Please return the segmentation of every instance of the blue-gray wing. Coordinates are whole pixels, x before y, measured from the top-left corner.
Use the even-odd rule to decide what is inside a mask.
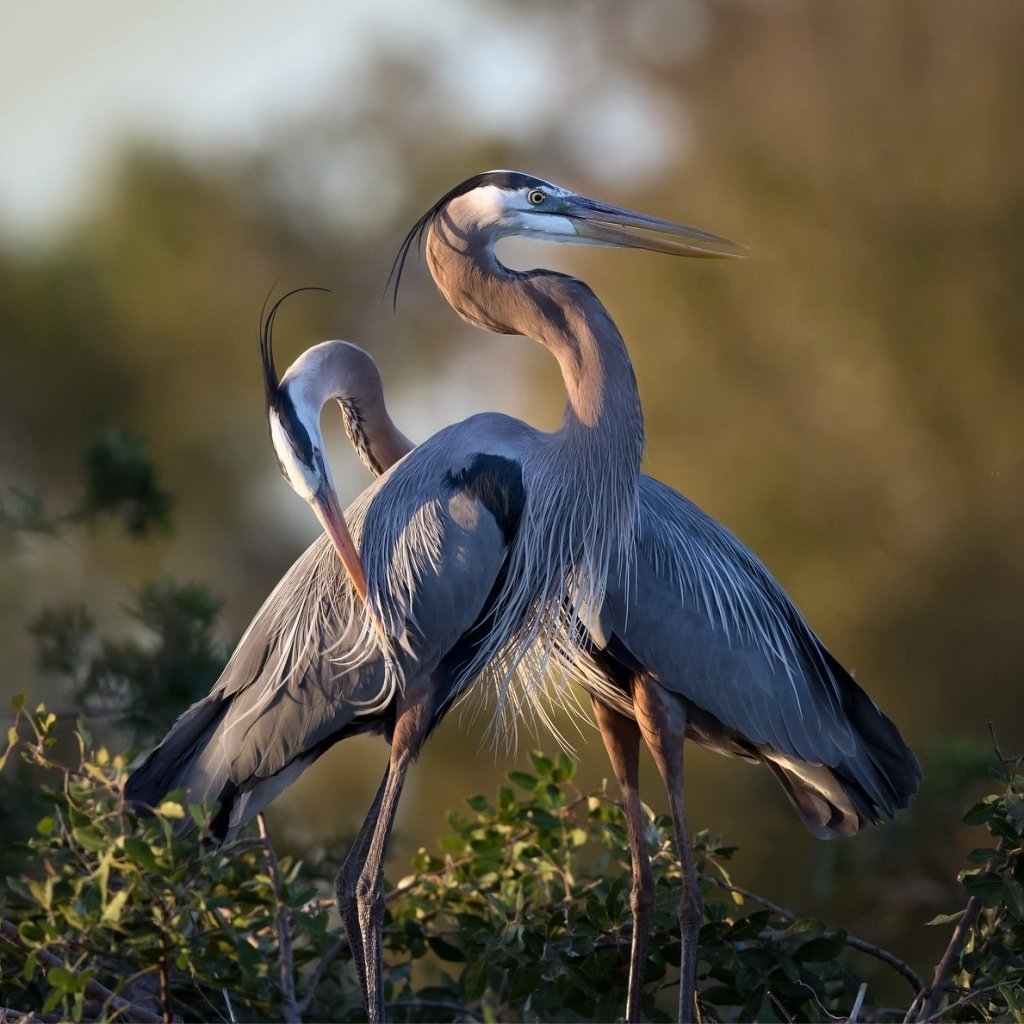
[[[823,780],[817,766],[829,768],[853,789],[852,810],[857,819],[877,820],[877,809],[889,816],[916,791],[920,772],[916,760],[896,729],[812,632],[788,596],[749,549],[687,499],[647,476],[641,480],[640,518],[635,561],[610,582],[603,618],[611,632],[610,649],[619,644],[620,658],[690,703],[694,737],[710,746],[768,761],[812,828],[823,833],[831,830],[800,805],[791,787],[805,784],[827,789],[835,780]],[[856,819],[844,827],[855,831]]]
[[[186,787],[189,801],[216,800],[222,805],[213,830],[227,835],[257,813],[333,743],[356,732],[386,730],[391,722],[387,710],[397,686],[432,673],[483,613],[506,556],[508,521],[499,522],[473,489],[472,478],[434,474],[431,489],[421,485],[416,495],[388,475],[371,486],[346,514],[363,555],[374,603],[391,627],[387,642],[374,630],[326,538],[315,541],[285,575],[255,617],[211,693],[181,716],[160,745],[132,772],[125,790],[128,801],[153,806],[171,789]],[[445,692],[446,679],[437,680],[437,707],[447,707],[455,695]],[[502,469],[514,488],[517,468],[511,463]]]

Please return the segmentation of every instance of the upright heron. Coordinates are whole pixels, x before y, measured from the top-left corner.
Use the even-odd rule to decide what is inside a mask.
[[[548,348],[560,364],[569,400],[560,430],[543,434],[510,417],[485,413],[440,431],[382,476],[342,515],[319,445],[318,408],[294,399],[316,381],[301,379],[287,394],[278,390],[268,336],[264,354],[274,447],[288,480],[319,511],[349,575],[345,576],[326,538],[314,543],[286,574],[257,614],[210,695],[189,708],[129,778],[125,796],[138,805],[154,805],[171,789],[185,787],[190,802],[211,798],[221,805],[211,823],[214,834],[226,837],[251,818],[333,743],[357,732],[383,732],[391,746],[387,771],[335,886],[339,909],[344,918],[371,1020],[382,1018],[380,930],[383,912],[382,859],[408,766],[448,707],[500,652],[506,678],[532,647],[577,642],[576,617],[600,603],[609,569],[631,550],[644,426],[634,376],[622,337],[588,286],[566,275],[536,269],[522,274],[502,266],[493,249],[499,238],[517,234],[541,240],[645,248],[678,255],[721,256],[735,251],[730,242],[689,228],[580,197],[556,185],[521,173],[496,170],[472,177],[445,194],[417,223],[403,247],[424,236],[432,275],[450,304],[465,318],[494,332],[528,335]]]
[[[684,814],[682,756],[684,735],[711,749],[768,765],[809,830],[821,839],[850,834],[906,806],[917,789],[921,769],[897,730],[815,636],[787,595],[750,550],[681,494],[642,474],[635,559],[626,572],[612,569],[601,614],[590,623],[589,638],[568,670],[591,693],[595,714],[623,795],[633,869],[633,933],[626,1019],[638,1020],[654,897],[654,880],[645,840],[638,786],[639,738],[645,738],[667,787],[682,867],[683,889],[679,913],[683,950],[680,1017],[686,1019],[691,1009],[701,907]],[[323,405],[337,399],[352,446],[371,473],[380,474],[413,449],[413,443],[396,427],[387,410],[379,370],[370,355],[350,342],[327,341],[305,351],[282,377],[276,402],[292,404],[306,422],[316,425]],[[322,439],[314,425],[313,446],[322,451]]]

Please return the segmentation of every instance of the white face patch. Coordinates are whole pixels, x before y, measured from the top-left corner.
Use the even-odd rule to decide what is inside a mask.
[[[318,474],[298,459],[277,412],[273,410],[269,416],[271,439],[288,483],[298,495],[309,503],[321,484]]]
[[[497,225],[505,223],[513,201],[517,195],[494,185],[486,185],[475,188],[458,199],[459,204],[468,211],[473,220],[482,225]]]
[[[533,188],[514,191],[491,184],[479,186],[454,201],[460,204],[460,215],[465,216],[481,228],[492,228],[495,237],[518,236],[544,241],[561,242],[574,241],[578,238],[572,219],[549,211],[561,199],[572,198],[572,193],[550,183],[542,182]],[[548,198],[548,205],[531,203],[528,197],[535,189],[543,192]]]

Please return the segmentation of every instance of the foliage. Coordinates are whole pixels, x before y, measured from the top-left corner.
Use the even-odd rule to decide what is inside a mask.
[[[297,861],[276,855],[265,833],[216,848],[205,831],[203,808],[182,806],[173,794],[145,820],[126,813],[120,792],[127,761],[95,746],[81,721],[75,733],[78,755],[65,765],[57,755],[56,718],[41,705],[30,714],[19,696],[0,769],[16,754],[43,775],[47,809],[26,841],[26,855],[1,902],[0,1002],[69,1020],[178,1015],[183,1019],[359,1019],[362,1011],[345,941],[334,921],[328,878]],[[614,1020],[623,1006],[630,939],[629,876],[621,810],[604,792],[583,793],[573,784],[574,764],[534,752],[530,771],[512,771],[494,799],[472,796],[466,812],[451,812],[438,856],[419,850],[409,875],[388,892],[386,996],[392,1020]],[[848,1015],[861,986],[844,954],[851,937],[769,905],[756,907],[728,877],[732,849],[702,832],[694,839],[705,899],[699,986],[707,1019],[809,1020]],[[965,873],[965,885],[982,904],[953,974],[945,1019],[1020,1019],[1022,908],[1020,903],[1021,777],[1014,774],[1005,793],[980,803],[967,818],[987,824],[998,846],[972,854],[986,863]],[[678,872],[668,819],[650,816],[647,837],[657,879],[655,926],[647,968],[644,1013],[650,1020],[670,1020],[676,988]],[[200,838],[177,839],[173,827],[187,813],[197,822]]]
[[[280,1015],[281,996],[274,966],[281,961],[277,925],[280,911],[300,916],[303,924],[291,946],[296,969],[323,952],[330,939],[323,910],[304,908],[315,892],[288,858],[271,867],[269,849],[249,839],[228,848],[213,848],[206,835],[198,842],[181,842],[172,837],[173,824],[187,812],[170,798],[145,821],[126,814],[119,790],[127,762],[95,748],[81,722],[76,733],[80,756],[68,767],[54,757],[56,718],[41,706],[29,715],[20,697],[9,739],[34,768],[43,772],[49,812],[37,822],[23,872],[8,881],[4,905],[2,999],[5,1004],[59,1013],[61,1019],[106,1018],[123,1009],[120,999],[134,1004],[133,1016],[158,1014],[167,1007],[191,1020],[230,1015],[222,994],[227,991],[237,1019],[265,1019]]]
[[[153,529],[167,530],[170,525],[171,496],[157,483],[155,471],[140,437],[128,432],[111,430],[85,452],[86,484],[84,514],[90,516],[102,511],[119,515],[128,535],[145,538]]]
[[[996,774],[1004,786],[1002,792],[991,794],[971,808],[964,817],[965,825],[985,825],[990,837],[990,844],[973,850],[967,858],[973,866],[959,876],[970,899],[963,910],[936,918],[932,924],[957,923],[956,943],[949,964],[953,986],[945,1001],[947,1017],[954,1020],[999,1019],[1024,1021],[1024,776],[1022,759],[1007,759],[1000,754],[1000,766]]]
[[[154,740],[176,713],[207,691],[226,663],[226,652],[211,634],[221,604],[202,586],[165,579],[146,584],[134,598],[128,614],[144,628],[144,634],[117,641],[98,638],[92,617],[83,605],[42,611],[30,627],[36,640],[40,667],[68,679],[74,704],[89,712],[112,716],[120,730],[128,733],[137,742]]]
[[[583,794],[573,786],[574,765],[562,754],[556,761],[534,752],[531,773],[513,771],[493,803],[480,795],[469,799],[470,814],[450,813],[441,858],[419,851],[401,900],[392,908],[391,947],[417,957],[429,950],[459,971],[454,976],[443,972],[429,995],[503,1019],[611,1020],[622,1014],[631,935],[629,866],[623,851],[628,849],[621,810],[604,792]],[[709,885],[705,892],[705,923],[701,934],[703,1009],[716,1019],[816,1019],[824,1009],[834,1013],[849,1009],[857,989],[853,974],[838,960],[845,938],[817,922],[787,920],[768,910],[751,910],[742,897],[729,898]],[[677,912],[680,879],[669,818],[651,816],[647,836],[657,882],[655,920],[646,975],[645,1017],[652,1020],[674,1020],[679,951]],[[728,881],[727,862],[734,851],[703,832],[695,840],[699,869]],[[411,1003],[423,998],[397,971],[391,971],[392,1000]]]
[[[145,443],[138,435],[122,430],[110,430],[88,447],[82,455],[83,493],[78,507],[57,517],[48,513],[43,495],[39,492],[12,488],[6,500],[0,501],[0,540],[9,547],[15,534],[24,531],[57,534],[73,524],[90,521],[103,514],[116,516],[127,534],[138,539],[146,538],[156,531],[169,531],[173,499],[157,482],[155,468],[148,456]]]

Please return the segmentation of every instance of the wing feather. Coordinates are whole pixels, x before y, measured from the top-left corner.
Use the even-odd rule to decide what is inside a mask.
[[[642,479],[635,573],[621,582],[613,578],[606,595],[614,634],[631,655],[660,685],[684,698],[697,712],[708,744],[732,752],[745,748],[780,766],[776,772],[789,792],[800,785],[824,786],[822,774],[799,766],[825,766],[834,770],[834,790],[846,790],[843,824],[832,831],[853,828],[868,807],[868,820],[906,805],[921,775],[917,762],[893,725],[825,648],[780,586],[748,548],[686,498],[647,476]],[[820,803],[818,795],[802,797],[804,808],[790,794],[802,815]]]

